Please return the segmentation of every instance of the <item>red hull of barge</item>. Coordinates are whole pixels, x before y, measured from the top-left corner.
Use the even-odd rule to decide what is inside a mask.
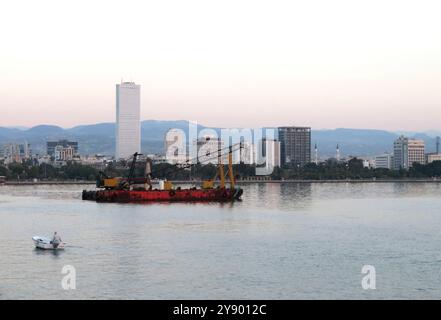
[[[180,201],[184,202],[199,201],[214,201],[218,202],[225,201],[239,200],[242,193],[242,189],[217,188],[219,189],[192,189],[170,190],[110,190],[88,191],[84,190],[82,196],[82,200],[93,200],[99,202],[149,202],[172,201]]]

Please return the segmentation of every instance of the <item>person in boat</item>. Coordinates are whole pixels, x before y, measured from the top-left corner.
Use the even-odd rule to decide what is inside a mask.
[[[51,242],[54,248],[57,248],[60,243],[62,242],[61,237],[56,233],[58,232],[54,232],[54,234]]]

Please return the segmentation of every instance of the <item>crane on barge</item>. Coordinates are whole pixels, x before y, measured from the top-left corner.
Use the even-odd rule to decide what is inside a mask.
[[[151,160],[147,158],[145,172],[143,178],[134,178],[135,169],[137,160],[141,154],[136,152],[133,157],[127,178],[113,177],[109,177],[101,172],[97,180],[97,187],[103,190],[93,191],[83,190],[82,200],[94,200],[100,202],[143,202],[166,201],[228,201],[239,200],[243,192],[242,188],[237,188],[233,171],[232,158],[233,148],[239,146],[240,150],[243,144],[239,143],[234,146],[228,146],[228,169],[227,173],[229,180],[229,189],[226,185],[226,176],[222,159],[222,151],[227,148],[218,149],[218,167],[215,178],[203,181],[201,188],[191,188],[183,189],[180,187],[174,188],[171,181],[165,181],[160,188],[153,189],[151,179],[164,169],[159,169],[152,172],[151,167]],[[175,170],[180,170],[191,168],[194,164],[192,160],[188,160]],[[220,180],[219,186],[215,187],[214,184],[218,176]],[[144,184],[144,187],[139,187],[139,184]],[[210,160],[214,158],[209,158],[204,161]]]

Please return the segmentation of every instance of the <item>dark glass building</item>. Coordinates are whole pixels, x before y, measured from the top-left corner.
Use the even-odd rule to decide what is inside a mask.
[[[311,127],[278,127],[278,137],[280,142],[281,154],[281,165],[303,166],[306,164],[311,162]]]

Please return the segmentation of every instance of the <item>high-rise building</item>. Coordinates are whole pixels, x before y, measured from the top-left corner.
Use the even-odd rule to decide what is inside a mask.
[[[26,160],[31,158],[31,150],[30,146],[31,145],[26,142],[22,144],[12,143],[7,144],[0,147],[0,158],[2,158],[7,164],[13,162],[21,162],[22,160]]]
[[[46,143],[47,151],[47,155],[52,156],[50,157],[55,157],[55,149],[58,147],[68,148],[71,147],[76,155],[78,152],[78,142],[76,141],[62,140],[58,140],[60,141],[49,141]]]
[[[116,160],[128,158],[136,152],[141,152],[141,139],[140,116],[140,85],[138,85],[133,82],[122,82],[116,85],[116,151],[115,156]]]
[[[311,127],[279,127],[278,132],[279,140],[281,144],[281,165],[289,164],[288,165],[302,166],[306,164],[311,162]]]
[[[425,164],[425,144],[423,140],[413,139],[408,138],[401,135],[394,143],[394,170],[404,169],[408,169],[412,167],[413,163],[418,163]]]

